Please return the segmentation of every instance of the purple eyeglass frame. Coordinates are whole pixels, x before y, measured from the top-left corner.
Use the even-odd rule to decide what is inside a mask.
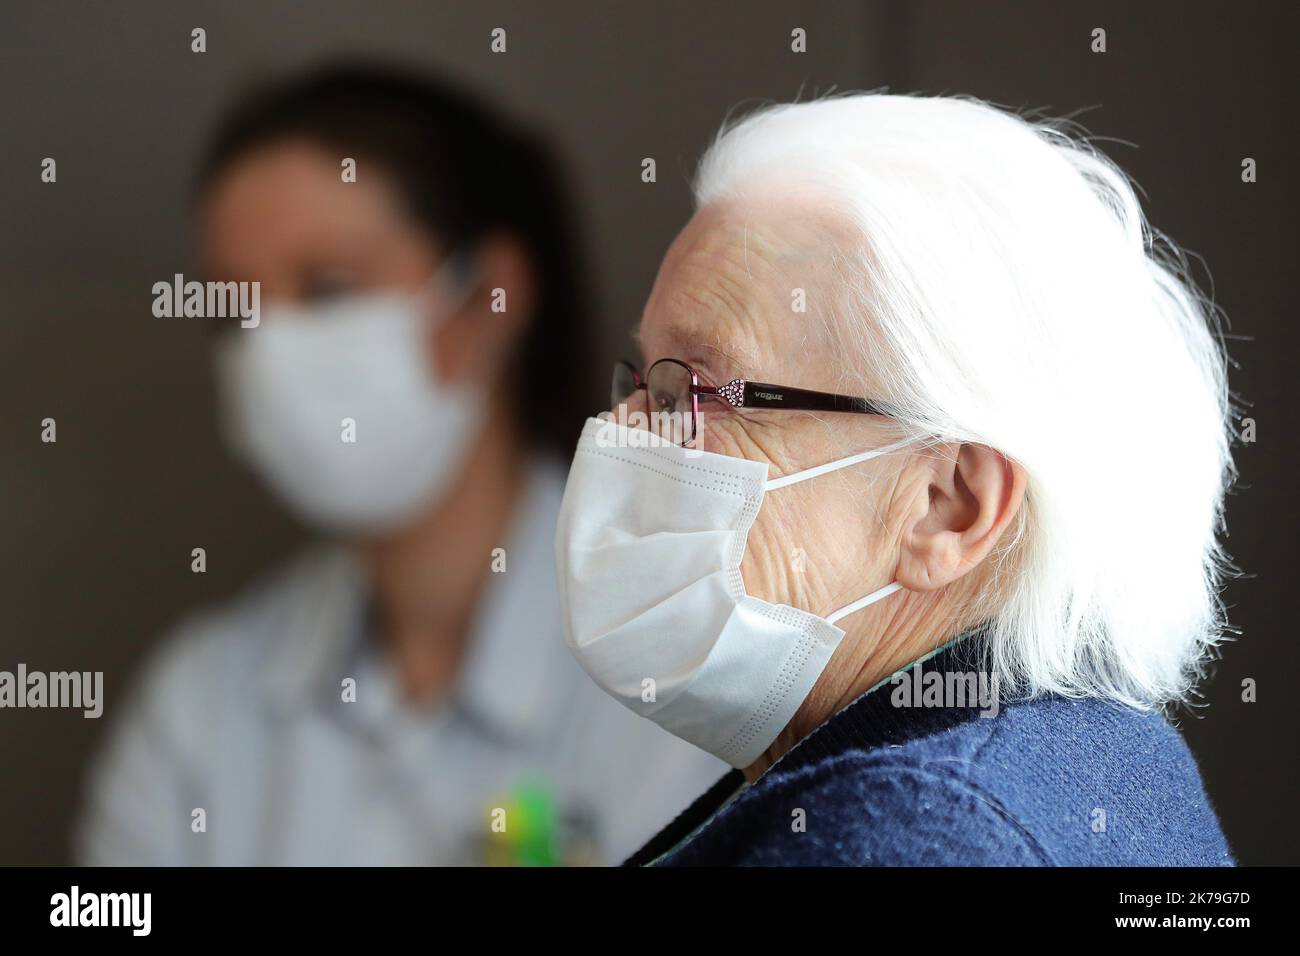
[[[655,367],[664,363],[671,363],[684,368],[690,376],[689,390],[692,397],[691,434],[686,444],[695,441],[700,397],[717,399],[735,408],[748,408],[845,412],[894,417],[883,403],[863,398],[753,381],[737,378],[717,387],[705,383],[698,372],[686,362],[672,358],[662,358],[650,365],[644,378],[631,362],[624,360],[616,363],[616,367],[622,367],[631,373],[635,390],[648,389],[647,380]]]

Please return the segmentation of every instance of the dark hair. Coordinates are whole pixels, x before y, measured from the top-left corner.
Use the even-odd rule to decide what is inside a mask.
[[[505,122],[478,99],[451,84],[401,68],[363,63],[326,64],[307,74],[259,84],[245,94],[219,123],[201,164],[195,190],[197,196],[228,163],[255,147],[290,137],[304,137],[354,157],[365,156],[388,173],[414,220],[452,249],[462,249],[492,230],[503,230],[521,238],[532,260],[538,284],[536,306],[509,371],[521,433],[568,459],[592,403],[588,298],[580,274],[576,237],[570,218],[570,201],[553,154],[544,140],[530,130]]]

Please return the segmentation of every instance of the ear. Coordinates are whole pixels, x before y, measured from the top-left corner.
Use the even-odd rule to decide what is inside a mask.
[[[491,382],[503,369],[532,319],[538,293],[536,270],[524,242],[512,233],[490,233],[478,241],[469,252],[473,259],[468,298],[436,329],[431,342],[434,370],[440,382],[454,383],[470,381]]]
[[[911,591],[937,590],[959,579],[988,557],[1022,504],[1028,477],[1023,467],[995,450],[981,444],[952,444],[933,448],[933,455],[918,458],[918,488],[901,534],[902,545],[897,581]]]

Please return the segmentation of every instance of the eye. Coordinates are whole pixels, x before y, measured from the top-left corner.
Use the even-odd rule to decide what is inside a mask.
[[[695,353],[685,360],[696,370],[703,384],[714,386],[730,380],[727,376],[723,375],[723,370],[720,366],[720,360],[718,356],[705,353]]]
[[[359,290],[359,284],[355,275],[341,271],[329,271],[312,275],[304,285],[304,300],[309,303],[322,304],[354,293]]]

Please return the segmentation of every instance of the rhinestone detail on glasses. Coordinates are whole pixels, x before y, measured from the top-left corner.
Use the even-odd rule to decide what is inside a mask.
[[[745,381],[742,379],[735,379],[717,388],[717,394],[729,404],[735,407],[743,407]]]

